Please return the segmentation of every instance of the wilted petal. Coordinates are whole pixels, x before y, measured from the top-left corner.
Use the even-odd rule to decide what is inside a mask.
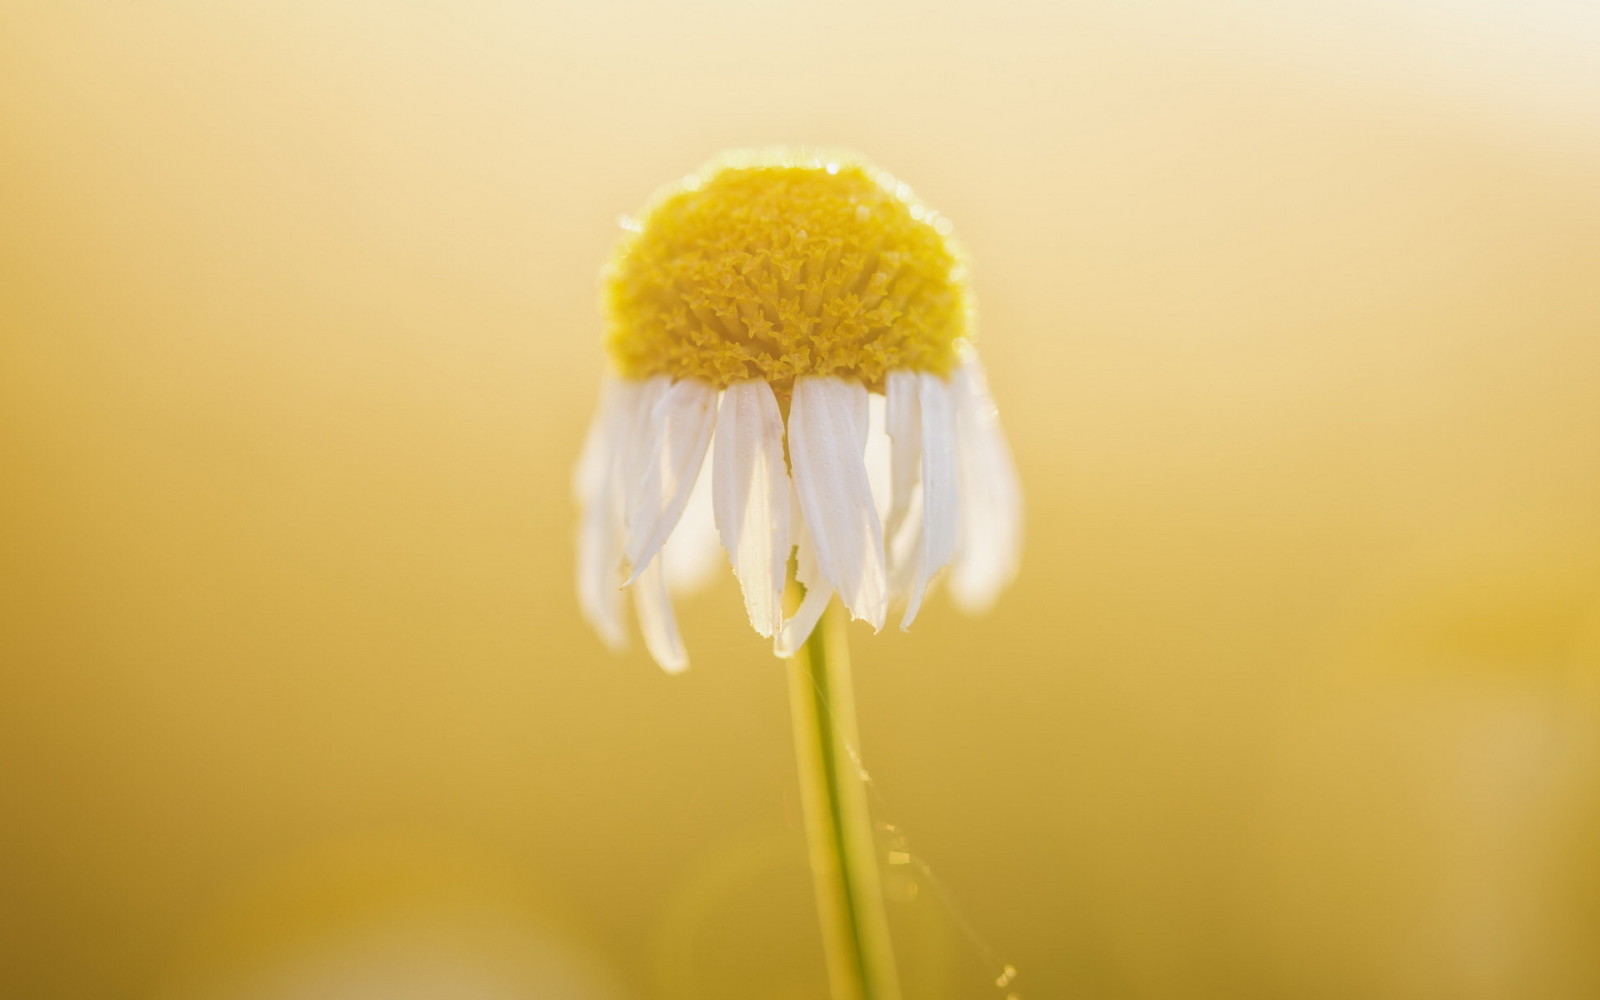
[[[715,421],[717,389],[696,379],[683,379],[669,386],[649,412],[649,449],[628,512],[627,560],[632,568],[631,583],[654,558],[680,519],[710,445]]]
[[[614,451],[612,443],[616,436],[614,429],[621,397],[632,389],[633,384],[609,377],[602,378],[597,408],[586,433],[579,458],[574,468],[572,483],[573,497],[580,506],[585,506],[600,492],[609,477]]]
[[[806,528],[814,547],[820,574],[837,592],[852,616],[868,621],[875,629],[881,628],[887,611],[887,585],[882,527],[869,484],[863,457],[867,428],[867,389],[859,383],[829,376],[803,376],[796,379],[788,429],[788,440],[796,492]]]
[[[920,472],[922,517],[913,550],[914,575],[910,585],[901,627],[908,628],[917,615],[928,584],[934,575],[951,561],[956,547],[958,529],[959,499],[956,461],[957,435],[955,409],[950,386],[941,378],[930,373],[918,373],[918,435],[920,439]]]
[[[753,627],[764,636],[772,636],[782,623],[782,598],[791,537],[790,482],[783,455],[784,425],[769,383],[760,380],[736,383],[725,389],[717,420],[713,464],[713,503],[717,528],[741,584],[746,610]]]
[[[627,449],[628,437],[642,393],[639,383],[608,379],[602,386],[600,402],[587,438],[573,483],[582,509],[577,556],[577,585],[580,608],[585,619],[614,651],[625,648],[627,641],[622,612],[623,552],[623,493],[621,469]]]
[[[632,587],[636,612],[646,648],[658,664],[669,673],[677,674],[688,668],[688,659],[678,628],[660,559],[652,559],[639,575]]]
[[[676,597],[694,593],[709,583],[723,561],[714,516],[712,490],[714,471],[714,455],[708,450],[705,466],[699,471],[678,524],[671,532],[661,550],[669,593]]]
[[[805,595],[794,615],[784,621],[776,636],[774,650],[776,656],[787,657],[795,655],[810,636],[834,595],[834,590],[822,577],[816,558],[816,550],[803,523],[796,534],[796,578],[805,588]]]
[[[955,408],[960,511],[957,548],[951,579],[952,597],[967,611],[985,611],[1018,570],[1022,524],[1022,498],[1012,457],[999,424],[998,414],[976,354],[968,347],[953,380]]]
[[[631,408],[628,422],[622,430],[623,437],[618,450],[617,474],[621,477],[625,519],[631,516],[632,509],[638,504],[647,482],[648,462],[658,454],[661,427],[652,418],[657,405],[672,386],[672,378],[659,374],[639,383],[628,383],[638,395]]]
[[[887,525],[892,503],[891,443],[887,431],[886,398],[884,394],[869,391],[866,396],[868,402],[867,413],[867,431],[863,459],[880,524]],[[889,542],[890,536],[885,532],[885,543]]]
[[[885,527],[885,537],[891,544],[900,533],[910,510],[916,485],[920,460],[920,415],[918,403],[918,373],[908,370],[895,370],[888,374],[886,382],[886,430],[890,445],[891,501]]]

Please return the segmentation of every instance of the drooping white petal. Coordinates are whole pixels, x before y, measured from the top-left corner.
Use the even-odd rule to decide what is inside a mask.
[[[917,577],[918,559],[922,544],[923,516],[922,489],[920,482],[913,486],[910,507],[895,537],[886,540],[889,573],[890,607],[904,609],[909,605],[911,593]]]
[[[965,347],[962,362],[953,379],[955,405],[960,511],[957,549],[951,579],[951,592],[958,605],[972,613],[986,610],[1018,570],[1022,525],[1022,498],[1012,457],[999,423],[998,412],[988,390],[984,372],[975,352]]]
[[[717,417],[713,461],[713,503],[717,528],[738,577],[751,625],[762,635],[771,637],[782,624],[785,575],[791,544],[791,486],[783,454],[784,428],[782,417],[769,384],[761,380],[738,382],[725,389]]]
[[[916,617],[929,582],[935,574],[952,560],[957,543],[960,502],[957,469],[957,430],[955,408],[950,385],[938,376],[925,372],[918,374],[918,436],[920,440],[920,493],[922,516],[913,551],[914,577],[910,584],[901,628],[908,628]]]
[[[613,651],[625,648],[627,641],[622,612],[623,493],[621,468],[626,456],[628,438],[643,391],[639,383],[608,379],[602,385],[600,402],[573,480],[581,509],[577,559],[578,593],[582,615]]]
[[[809,538],[814,546],[820,574],[837,592],[850,613],[880,630],[887,612],[887,582],[882,528],[868,481],[863,456],[868,426],[867,389],[860,383],[829,376],[803,376],[796,379],[788,429],[789,450],[797,496]]]
[[[688,667],[688,659],[678,628],[670,597],[666,585],[661,559],[652,559],[632,585],[636,613],[646,648],[658,664],[669,673],[680,673]]]
[[[624,519],[629,517],[646,484],[647,464],[657,453],[660,426],[652,418],[653,412],[672,384],[670,376],[658,375],[639,383],[627,383],[634,387],[637,397],[631,409],[628,422],[622,431],[617,469],[622,485]]]
[[[796,531],[796,578],[805,588],[805,594],[794,615],[785,620],[775,636],[774,655],[786,658],[796,655],[814,630],[834,594],[834,589],[824,580],[817,561],[815,547],[803,522]]]
[[[885,536],[891,606],[906,607],[916,572],[916,557],[920,549],[921,514],[919,473],[920,469],[920,412],[917,393],[918,381],[915,373],[906,369],[889,373],[886,383],[886,436],[889,442],[892,491]]]
[[[611,432],[619,397],[631,388],[632,384],[607,376],[602,379],[596,411],[589,425],[572,478],[572,490],[575,501],[582,507],[586,506],[601,490],[608,477],[613,454]]]
[[[678,524],[669,536],[661,551],[669,593],[676,597],[696,593],[712,580],[723,561],[714,515],[712,489],[715,465],[713,452],[707,451],[705,466],[699,471]]]
[[[869,392],[867,396],[868,404],[868,429],[864,453],[864,463],[867,469],[868,481],[881,524],[887,525],[891,510],[892,497],[891,444],[887,431],[886,400],[884,394]],[[886,545],[890,537],[886,532]]]
[[[717,390],[714,386],[696,379],[682,379],[665,390],[648,415],[650,449],[628,510],[626,557],[632,569],[631,583],[655,557],[682,515],[710,445],[715,419]]]
[[[916,371],[896,370],[888,373],[886,381],[886,430],[890,442],[891,498],[889,514],[885,523],[885,534],[891,545],[900,532],[911,509],[920,461],[920,418],[917,389],[919,384]],[[894,562],[891,558],[891,578]]]

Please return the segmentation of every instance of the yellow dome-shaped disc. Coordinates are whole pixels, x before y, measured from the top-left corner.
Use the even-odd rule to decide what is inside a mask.
[[[675,378],[695,377],[720,386],[747,379],[763,379],[782,386],[806,374],[846,376],[881,391],[887,372],[900,368],[946,374],[956,365],[955,341],[970,334],[970,301],[960,255],[947,238],[949,223],[912,199],[908,188],[854,159],[824,154],[750,154],[728,157],[660,196],[622,243],[606,275],[609,352],[622,375],[636,379],[664,373]]]

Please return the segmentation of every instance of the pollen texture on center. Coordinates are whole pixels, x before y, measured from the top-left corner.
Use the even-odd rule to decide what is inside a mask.
[[[969,334],[969,302],[961,261],[944,236],[949,224],[909,198],[909,192],[858,164],[820,159],[813,162],[727,166],[688,182],[659,199],[624,241],[607,272],[608,348],[621,374],[634,379],[660,374],[703,379],[719,386],[757,377],[781,386],[805,374],[846,376],[881,390],[889,370],[906,369],[946,374],[956,365],[955,341]]]

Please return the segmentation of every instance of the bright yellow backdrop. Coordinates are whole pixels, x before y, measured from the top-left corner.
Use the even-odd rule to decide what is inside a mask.
[[[926,881],[890,880],[909,1000],[996,997],[993,961],[1014,963],[1023,997],[1578,1000],[1600,987],[1600,98],[1598,18],[1579,4],[1214,3],[954,4],[81,3],[0,9],[0,995],[33,998],[356,997],[811,998],[823,981],[797,820],[781,669],[743,622],[731,576],[683,608],[694,669],[668,679],[640,653],[613,659],[576,618],[568,478],[601,370],[597,273],[624,211],[725,147],[804,142],[858,148],[951,218],[974,258],[985,354],[1027,487],[1030,523],[1023,576],[991,617],[972,622],[935,600],[911,635],[854,633],[865,756],[894,822],[958,901],[952,918]]]

